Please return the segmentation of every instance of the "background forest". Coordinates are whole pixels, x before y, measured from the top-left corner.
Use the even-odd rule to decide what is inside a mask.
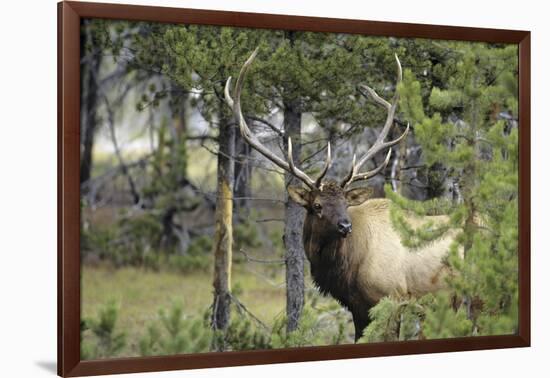
[[[358,87],[365,82],[387,99],[397,90],[401,94],[394,132],[399,136],[408,121],[412,127],[406,141],[395,147],[389,166],[369,182],[376,196],[392,199],[392,222],[412,254],[451,227],[460,231],[449,253],[448,264],[457,274],[449,278],[449,292],[414,299],[386,298],[371,310],[372,321],[360,342],[368,342],[515,333],[517,329],[517,184],[518,178],[517,47],[507,45],[282,31],[84,20],[81,31],[81,148],[82,358],[96,358],[353,343],[353,327],[349,313],[330,297],[322,297],[311,282],[300,235],[303,210],[289,201],[284,187],[295,180],[252,151],[242,139],[222,94],[227,76],[236,77],[245,59],[259,45],[259,54],[245,84],[242,102],[246,119],[259,137],[277,153],[285,152],[287,136],[292,136],[295,160],[307,172],[321,171],[327,140],[333,145],[334,163],[328,175],[341,178],[348,171],[352,153],[365,151],[376,138],[385,115]],[[449,224],[413,229],[405,220],[406,212],[421,215],[448,214]],[[394,54],[400,56],[405,79],[396,89]],[[378,166],[384,159],[383,153],[368,164]]]

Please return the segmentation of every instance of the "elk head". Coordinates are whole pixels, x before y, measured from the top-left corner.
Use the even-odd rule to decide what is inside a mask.
[[[376,103],[387,109],[387,117],[381,132],[374,143],[364,155],[357,160],[356,154],[352,159],[352,165],[350,171],[340,183],[330,180],[322,182],[331,164],[331,147],[329,142],[326,149],[326,159],[323,169],[317,178],[313,179],[304,172],[295,166],[292,155],[292,139],[288,138],[287,161],[281,158],[265,147],[251,131],[243,115],[240,100],[245,75],[257,55],[258,47],[242,66],[235,87],[233,98],[230,94],[231,76],[227,80],[224,93],[226,102],[232,109],[243,137],[250,146],[278,166],[302,181],[308,188],[292,186],[288,187],[289,196],[296,202],[306,208],[308,214],[317,216],[326,226],[327,231],[333,231],[342,237],[346,237],[352,230],[352,225],[347,210],[348,206],[357,206],[367,200],[370,194],[370,188],[348,188],[352,183],[365,180],[374,176],[386,167],[391,157],[391,148],[405,138],[409,130],[408,123],[406,130],[397,138],[391,141],[384,142],[393,124],[398,101],[397,86],[391,103],[383,99],[371,88],[365,85],[360,85]],[[382,164],[371,170],[359,173],[359,169],[379,152],[388,148],[386,156]],[[402,81],[402,67],[396,54],[395,56],[397,67],[397,85]]]
[[[348,206],[353,206],[360,205],[370,197],[372,191],[371,188],[357,188],[346,190],[333,181],[327,181],[318,188],[311,190],[296,186],[292,186],[288,187],[289,196],[297,203],[303,206],[308,212],[308,214],[313,215],[318,218],[317,222],[327,234],[345,237],[352,232],[352,223],[347,211]]]

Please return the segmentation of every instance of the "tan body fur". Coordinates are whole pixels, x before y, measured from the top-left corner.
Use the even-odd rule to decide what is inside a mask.
[[[405,296],[411,295],[418,296],[441,289],[444,285],[444,276],[447,270],[443,262],[448,252],[453,236],[450,232],[442,238],[431,243],[426,247],[416,250],[410,250],[401,244],[399,235],[392,225],[389,213],[389,200],[383,199],[374,199],[365,202],[361,205],[349,208],[349,214],[354,225],[354,232],[346,239],[344,248],[357,255],[359,288],[370,301],[377,302],[383,297],[388,295]],[[418,221],[408,219],[410,223],[419,225],[428,220],[442,223],[448,220],[443,216],[434,216]]]

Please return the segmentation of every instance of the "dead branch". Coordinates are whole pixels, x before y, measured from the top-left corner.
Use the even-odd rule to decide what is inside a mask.
[[[285,264],[285,260],[283,259],[271,260],[261,259],[250,257],[242,248],[238,251],[243,254],[248,262],[252,262],[266,264],[278,264],[282,265]]]

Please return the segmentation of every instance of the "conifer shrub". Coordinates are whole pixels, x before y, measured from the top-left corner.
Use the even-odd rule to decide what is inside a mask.
[[[195,353],[208,351],[210,344],[212,332],[207,325],[204,318],[187,316],[183,311],[183,307],[181,303],[175,303],[172,307],[167,310],[161,308],[158,313],[158,319],[152,322],[147,326],[145,334],[140,340],[139,345],[140,354],[143,356],[158,355],[168,355],[184,353]]]
[[[99,310],[97,317],[84,318],[81,322],[81,356],[83,360],[100,358],[115,357],[123,350],[126,345],[126,333],[117,331],[116,328],[119,312],[119,306],[113,301],[109,302]]]

